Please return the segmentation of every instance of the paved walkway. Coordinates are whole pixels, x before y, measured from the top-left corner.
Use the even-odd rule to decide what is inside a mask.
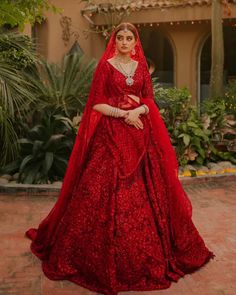
[[[223,182],[186,185],[184,186],[191,199],[193,206],[193,220],[208,246],[216,255],[215,259],[193,274],[180,279],[177,284],[173,283],[169,289],[149,292],[120,292],[119,295],[216,295],[232,295],[236,294],[236,223],[235,215],[236,209],[236,183],[232,181]],[[66,281],[50,281],[42,273],[39,260],[33,256],[29,250],[30,241],[24,237],[24,231],[31,226],[37,226],[40,220],[46,216],[56,199],[56,197],[44,196],[40,195],[36,196],[22,194],[12,195],[0,194],[0,231],[1,235],[0,252],[0,295],[94,295],[95,293]]]

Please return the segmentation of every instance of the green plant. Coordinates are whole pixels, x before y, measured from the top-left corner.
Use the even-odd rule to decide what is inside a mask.
[[[27,136],[18,140],[20,147],[20,157],[3,168],[4,173],[10,173],[19,172],[19,182],[26,183],[46,183],[63,178],[67,165],[68,159],[72,149],[75,136],[75,131],[70,120],[59,115],[45,114],[42,119],[41,123],[31,128],[25,127]]]
[[[1,154],[0,165],[5,165],[9,161],[13,159],[17,156],[18,152],[18,147],[16,141],[18,137],[17,132],[17,126],[15,123],[17,118],[22,120],[25,116],[26,109],[28,108],[29,104],[33,102],[34,98],[32,94],[29,89],[29,83],[25,79],[21,72],[17,70],[10,65],[0,60],[0,146]]]
[[[175,88],[163,88],[154,80],[153,80],[155,99],[167,127],[180,164],[185,165],[189,163],[203,164],[209,161],[229,160],[234,163],[236,163],[235,152],[235,136],[236,134],[235,129],[236,123],[231,114],[227,114],[225,98],[207,99],[201,107],[201,114],[191,103],[191,96],[189,92],[186,88],[179,89]],[[227,149],[222,149],[223,144]]]
[[[227,113],[230,114],[234,115],[235,120],[236,118],[236,80],[232,81],[230,81],[226,89],[224,100],[225,102],[225,108]]]
[[[34,52],[32,44],[29,38],[15,33],[0,34],[0,146],[1,152],[0,165],[4,165],[18,156],[18,149],[17,140],[19,132],[17,121],[24,121],[27,116],[27,113],[30,105],[34,100],[34,96],[31,91],[31,86],[25,76],[25,72],[21,70],[29,66],[32,66],[37,63],[38,59]]]
[[[0,5],[0,26],[8,24],[12,27],[19,26],[22,30],[26,22],[32,24],[36,22],[41,22],[44,18],[44,10],[51,10],[57,13],[59,10],[47,0],[16,0],[18,1],[12,0],[1,0]]]
[[[210,139],[215,148],[212,154],[212,158],[217,159],[222,158],[220,159],[230,160],[235,163],[236,161],[235,153],[236,149],[236,132],[235,130],[236,122],[235,118],[233,114],[228,114],[226,107],[225,98],[218,98],[216,99],[210,99],[205,101],[202,106],[202,116],[201,118],[203,123],[204,129],[208,129],[211,130],[211,135]]]
[[[222,136],[221,131],[226,125],[225,114],[226,116],[225,108],[225,104],[224,100],[220,99],[208,99],[203,102],[201,106],[202,121],[203,123],[204,129],[210,129],[212,132],[212,139],[222,139]]]
[[[181,165],[185,165],[189,162],[195,162],[201,165],[209,159],[212,151],[212,146],[210,141],[210,137],[211,131],[207,130],[204,130],[195,110],[192,110],[189,115],[186,121],[180,122],[178,126],[173,130],[174,142],[175,142],[177,155],[181,164]]]
[[[34,48],[33,44],[31,40],[28,36],[19,34],[17,33],[3,33],[1,34],[0,35],[0,60],[5,63],[12,65],[15,69],[21,70],[26,68],[34,64],[38,61],[35,55]]]
[[[187,119],[189,115],[189,110],[190,112],[193,108],[190,102],[191,95],[190,94],[187,88],[178,89],[176,88],[163,88],[159,86],[155,86],[154,88],[155,98],[156,101],[161,110],[161,112],[163,115],[167,124],[170,129],[169,130],[171,133],[176,123],[177,123],[182,120],[183,122]]]
[[[191,163],[195,162],[199,164],[203,164],[208,159],[211,152],[211,145],[209,137],[211,133],[209,130],[205,130],[199,118],[196,108],[192,106],[190,100],[191,96],[187,88],[180,89],[174,88],[167,88],[165,89],[156,84],[154,87],[155,98],[167,127],[179,161],[181,165],[185,165],[190,162]]]
[[[66,55],[62,61],[62,65],[50,64],[46,62],[42,62],[42,65],[33,72],[29,73],[28,78],[32,86],[32,91],[34,94],[37,102],[36,109],[42,111],[51,110],[62,113],[66,116],[71,118],[79,112],[83,111],[89,91],[93,73],[96,65],[94,60],[87,62],[84,55],[74,54],[70,55]]]

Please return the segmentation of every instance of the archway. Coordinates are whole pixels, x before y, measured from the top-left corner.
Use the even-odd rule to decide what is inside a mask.
[[[155,69],[152,75],[153,78],[157,78],[159,83],[164,87],[174,87],[174,54],[172,46],[168,38],[163,31],[157,28],[144,27],[140,31],[140,36],[145,55],[148,61],[154,62]]]
[[[236,80],[236,60],[235,56],[236,40],[236,26],[227,26],[225,25],[223,29],[224,35],[224,49],[225,53],[224,64],[224,77],[223,77],[225,87],[229,82],[231,80]],[[211,70],[211,35],[206,40],[203,46],[200,56],[200,102],[202,102],[209,97],[210,72]]]

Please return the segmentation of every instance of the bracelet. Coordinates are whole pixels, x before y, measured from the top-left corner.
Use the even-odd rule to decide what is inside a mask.
[[[112,108],[109,113],[109,115],[116,118],[120,117],[120,111],[119,113],[120,109],[119,108],[113,107]]]
[[[144,104],[141,106],[144,107],[145,111],[144,115],[145,114],[148,114],[149,112],[149,108]]]

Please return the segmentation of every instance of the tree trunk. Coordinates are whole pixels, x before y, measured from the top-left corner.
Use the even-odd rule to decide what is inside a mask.
[[[211,98],[218,97],[223,95],[223,80],[224,58],[224,48],[223,31],[222,16],[222,12],[221,1],[219,0],[212,0],[212,18],[211,22],[212,38],[212,55],[211,68],[210,91],[210,96]]]

